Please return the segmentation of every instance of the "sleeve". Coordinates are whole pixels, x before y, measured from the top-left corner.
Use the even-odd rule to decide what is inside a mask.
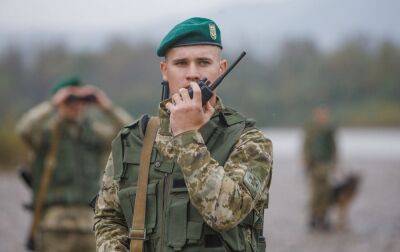
[[[48,119],[52,114],[54,110],[53,106],[50,102],[46,101],[38,105],[31,109],[21,117],[17,124],[16,130],[24,142],[31,148],[36,149],[40,144],[42,135],[39,132],[44,124],[44,121]]]
[[[93,122],[93,128],[97,135],[100,137],[107,143],[111,142],[112,140],[120,129],[125,125],[132,122],[133,118],[126,111],[119,107],[113,106],[112,108],[106,111],[104,111],[104,115],[106,116],[110,123],[106,123],[98,121]]]
[[[95,219],[94,229],[95,233],[97,251],[101,252],[110,251],[129,251],[128,229],[120,205],[117,194],[118,190],[118,183],[113,179],[114,169],[112,155],[110,155],[104,173],[102,181],[102,185],[96,202],[94,219]]]
[[[267,202],[272,171],[272,145],[271,141],[265,138],[262,132],[256,128],[243,132],[224,166],[221,166],[216,160],[212,158],[204,142],[200,133],[196,131],[191,131],[180,134],[173,139],[176,148],[177,162],[180,166],[184,175],[191,202],[199,211],[205,221],[215,230],[220,231],[231,229],[241,222],[249,213],[253,209],[257,211],[257,206],[264,206],[268,203],[263,201]]]

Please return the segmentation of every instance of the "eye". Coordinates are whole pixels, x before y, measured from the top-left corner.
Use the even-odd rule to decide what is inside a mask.
[[[200,66],[208,66],[212,63],[208,60],[199,60],[199,62],[198,62]]]
[[[177,61],[176,62],[175,60],[174,65],[179,66],[186,66],[187,65],[187,61],[181,60]]]

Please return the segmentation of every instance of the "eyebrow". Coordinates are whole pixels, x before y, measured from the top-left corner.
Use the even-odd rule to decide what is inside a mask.
[[[207,61],[211,61],[214,59],[207,57],[198,57],[200,58],[196,58],[196,60],[202,60],[203,62],[203,60]]]
[[[213,61],[213,59],[209,57],[198,57],[200,58],[195,58],[196,61]],[[189,59],[185,57],[181,57],[183,58],[178,58],[170,60],[174,63],[179,62],[186,61]]]
[[[184,62],[182,61],[187,61],[187,58],[178,58],[170,60],[173,62],[171,63]]]

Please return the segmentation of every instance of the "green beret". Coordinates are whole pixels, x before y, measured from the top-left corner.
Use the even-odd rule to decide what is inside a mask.
[[[80,77],[74,76],[63,80],[62,80],[54,85],[51,90],[51,94],[53,95],[59,91],[61,89],[72,86],[83,86],[83,84],[79,78]]]
[[[180,23],[173,28],[164,38],[161,42],[157,50],[157,55],[160,57],[164,57],[169,49],[174,47],[190,45],[214,45],[222,48],[220,31],[218,27],[215,22],[209,19],[205,18],[198,17],[194,17]]]

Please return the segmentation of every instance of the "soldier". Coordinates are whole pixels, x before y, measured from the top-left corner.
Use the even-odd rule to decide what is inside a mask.
[[[143,244],[145,251],[265,251],[265,241],[263,234],[264,209],[268,206],[268,194],[271,180],[272,166],[272,143],[254,125],[254,121],[248,119],[222,103],[221,99],[214,94],[210,101],[202,106],[200,90],[197,81],[206,78],[213,81],[227,69],[227,61],[221,58],[221,37],[219,28],[212,20],[196,17],[187,20],[175,26],[163,39],[157,50],[157,55],[164,58],[160,64],[162,77],[168,84],[172,97],[159,103],[159,114],[160,126],[156,134],[152,151],[147,157],[150,163],[147,185],[145,220],[145,225],[142,229],[135,227],[135,220],[144,206],[136,204],[138,196],[143,189],[137,184],[141,182],[142,157],[146,144],[146,136],[152,121],[146,116],[124,128],[113,142],[112,150],[103,178],[103,182],[95,208],[95,224],[96,244],[99,251],[140,251]],[[189,97],[187,87],[193,87],[193,98]]]
[[[318,107],[313,110],[313,121],[307,125],[306,124],[304,146],[304,160],[306,168],[306,173],[309,179],[311,192],[310,204],[309,223],[311,230],[327,230],[331,227],[327,217],[327,213],[330,203],[331,191],[330,178],[335,167],[336,159],[336,149],[334,128],[330,125],[329,118],[329,109],[322,107]]]
[[[93,195],[99,190],[100,175],[102,171],[99,167],[104,160],[106,150],[119,128],[134,120],[123,110],[113,105],[107,96],[99,89],[82,83],[76,76],[56,84],[53,88],[51,101],[46,101],[33,108],[22,117],[17,126],[17,131],[34,154],[31,167],[33,182],[33,196],[35,204],[35,212],[31,232],[31,243],[35,241],[37,251],[95,251],[95,241],[92,233],[93,218],[89,203]],[[92,116],[95,110],[100,111],[103,116],[103,120],[97,119]]]

